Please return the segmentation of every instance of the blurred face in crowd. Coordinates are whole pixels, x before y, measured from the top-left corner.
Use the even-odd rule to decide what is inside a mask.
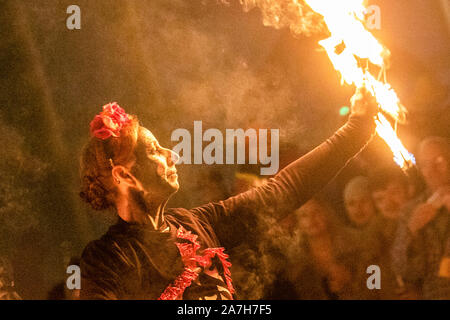
[[[307,202],[303,207],[299,209],[299,223],[301,230],[303,230],[306,235],[312,237],[322,235],[327,232],[327,217],[326,208],[325,208],[314,200],[310,200],[312,201]]]
[[[369,193],[363,192],[365,193],[355,193],[350,195],[345,198],[345,205],[349,220],[351,221],[351,223],[358,227],[361,227],[367,224],[374,217],[376,213],[375,208]]]
[[[450,185],[450,170],[449,161],[446,157],[443,148],[437,143],[430,142],[426,142],[421,145],[419,152],[418,158],[418,162],[419,168],[423,176],[428,187],[431,191],[435,191],[442,187]]]
[[[372,192],[372,196],[376,207],[383,216],[389,219],[398,219],[401,213],[401,209],[409,199],[408,191],[407,186],[400,182],[394,180],[387,183],[385,187],[379,189]]]
[[[376,212],[371,196],[369,189],[369,183],[368,178],[362,176],[358,176],[349,181],[346,186],[344,190],[344,201],[346,209],[347,214],[350,221],[354,226],[359,227],[365,226],[375,216]]]

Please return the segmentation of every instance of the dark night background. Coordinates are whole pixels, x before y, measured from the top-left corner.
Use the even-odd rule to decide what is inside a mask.
[[[244,13],[238,1],[230,1],[229,6],[214,0],[95,0],[44,0],[38,1],[4,0],[0,6],[1,45],[0,56],[0,154],[0,255],[8,256],[14,265],[17,290],[26,299],[45,298],[49,289],[65,276],[65,265],[70,257],[79,255],[87,242],[100,236],[114,219],[108,213],[94,212],[80,200],[78,171],[80,151],[89,136],[89,122],[105,103],[116,101],[129,113],[138,115],[142,124],[152,130],[163,146],[173,147],[175,143],[170,141],[171,132],[178,128],[193,129],[193,120],[203,120],[203,128],[280,128],[280,161],[282,165],[306,152],[326,138],[346,120],[339,116],[340,107],[347,104],[354,88],[340,86],[340,80],[324,52],[320,52],[317,41],[325,35],[293,36],[287,28],[279,30],[263,26],[259,9]],[[392,52],[392,66],[387,77],[410,112],[408,124],[400,128],[400,137],[413,153],[420,139],[430,135],[450,136],[448,111],[450,75],[449,13],[445,11],[445,0],[375,0],[370,2],[381,6],[382,28],[374,33]],[[172,198],[170,205],[189,207],[230,194],[236,166],[183,165],[179,167],[181,191]],[[373,162],[391,161],[391,153],[377,140],[364,156]],[[81,30],[68,30],[66,8],[75,3],[81,8]]]

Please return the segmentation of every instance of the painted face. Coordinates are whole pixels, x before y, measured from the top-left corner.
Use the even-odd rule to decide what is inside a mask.
[[[171,150],[161,147],[159,143],[152,133],[147,128],[139,127],[139,136],[136,149],[136,161],[133,170],[134,175],[142,184],[146,192],[147,192],[153,195],[155,194],[161,197],[168,197],[179,189],[178,175],[175,166],[175,164],[179,157]]]
[[[369,193],[355,193],[348,196],[345,200],[345,205],[348,216],[351,222],[357,227],[361,227],[367,224],[375,215],[375,208]]]
[[[325,209],[314,201],[310,201],[304,205],[300,210],[299,223],[301,229],[309,236],[317,236],[322,234],[327,231],[327,221],[326,214],[324,211]]]
[[[408,200],[408,191],[406,187],[401,183],[395,182],[397,181],[393,181],[388,183],[385,188],[378,190],[372,192],[372,197],[377,208],[381,214],[385,217],[389,219],[398,219],[401,213],[402,208]]]
[[[419,167],[422,174],[428,187],[433,191],[450,184],[450,168],[449,164],[446,160],[439,147],[432,144],[430,144],[423,147],[419,154],[418,161]]]

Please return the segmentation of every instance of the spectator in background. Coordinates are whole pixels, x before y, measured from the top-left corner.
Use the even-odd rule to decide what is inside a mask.
[[[393,264],[397,272],[405,283],[403,295],[405,298],[450,299],[450,156],[450,143],[449,139],[437,137],[423,139],[419,147],[418,154],[418,165],[427,187],[426,191],[409,204],[405,210],[405,217],[399,227],[393,250]]]
[[[290,243],[286,243],[284,251],[287,255],[288,264],[286,274],[290,282],[294,284],[296,291],[296,299],[353,299],[352,284],[354,271],[352,267],[356,255],[348,245],[349,240],[339,227],[341,224],[337,219],[333,209],[323,201],[315,198],[296,211],[299,227],[297,235],[292,238]]]
[[[398,299],[397,292],[401,283],[399,285],[391,260],[390,251],[393,245],[402,211],[404,207],[410,199],[414,190],[414,186],[410,184],[406,175],[397,167],[392,166],[390,167],[380,168],[372,172],[370,176],[370,188],[375,206],[380,214],[377,218],[381,234],[384,237],[380,240],[383,246],[380,259],[381,277],[382,287],[380,291],[380,297],[383,299]]]
[[[349,181],[345,187],[344,192],[344,202],[346,211],[350,226],[347,231],[353,240],[349,244],[354,251],[358,252],[358,256],[354,262],[356,273],[354,284],[355,286],[354,290],[357,299],[380,299],[380,292],[376,290],[369,290],[366,285],[367,277],[367,268],[372,265],[381,265],[382,250],[384,246],[384,242],[381,230],[383,227],[375,208],[369,186],[369,178],[362,176],[357,176]]]
[[[386,240],[388,245],[392,244],[395,234],[397,228],[397,224],[401,216],[403,208],[410,199],[414,191],[414,187],[410,184],[406,175],[397,167],[387,167],[378,169],[372,172],[370,176],[370,188],[375,206],[380,214],[379,219],[382,220],[383,227],[382,231]]]
[[[358,176],[348,182],[344,190],[344,200],[347,216],[352,226],[358,229],[367,227],[373,222],[376,215],[375,207],[371,197],[369,186],[369,181],[366,177]]]

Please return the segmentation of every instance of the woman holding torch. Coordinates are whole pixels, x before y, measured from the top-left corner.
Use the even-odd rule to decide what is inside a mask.
[[[103,111],[91,122],[91,138],[85,148],[82,158],[81,174],[83,181],[80,196],[96,210],[114,209],[118,216],[118,220],[101,239],[89,243],[83,252],[81,264],[81,299],[232,299],[234,294],[228,257],[220,242],[243,231],[233,229],[233,221],[240,219],[253,219],[262,209],[279,216],[297,209],[328,183],[350,159],[362,149],[373,135],[375,128],[374,117],[378,110],[375,99],[363,88],[352,97],[352,113],[347,123],[331,137],[312,151],[292,163],[263,185],[219,202],[210,203],[189,210],[181,208],[166,209],[167,200],[180,188],[175,167],[177,157],[171,150],[161,147],[152,133],[140,125],[136,116],[129,115],[114,102],[103,107]]]

